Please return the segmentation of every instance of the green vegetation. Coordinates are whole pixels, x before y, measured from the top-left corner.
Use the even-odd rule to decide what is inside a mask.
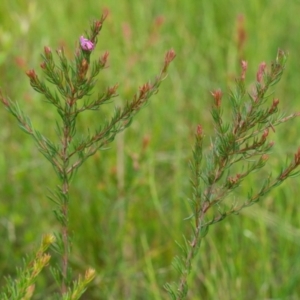
[[[250,89],[260,62],[273,60],[279,47],[290,53],[283,79],[276,87],[276,95],[280,100],[279,107],[288,114],[299,110],[298,97],[299,44],[298,33],[300,21],[297,17],[298,3],[287,4],[283,0],[267,1],[204,1],[148,1],[146,5],[141,1],[83,1],[75,5],[73,1],[31,1],[27,2],[3,0],[1,4],[0,17],[0,87],[32,117],[32,123],[50,137],[55,135],[55,129],[49,127],[55,117],[55,110],[41,102],[42,97],[32,91],[25,73],[28,69],[37,68],[42,60],[36,61],[45,45],[55,49],[64,44],[68,56],[72,55],[74,44],[92,19],[99,18],[105,6],[111,11],[104,25],[95,54],[99,57],[106,49],[110,52],[108,69],[98,76],[99,90],[120,82],[118,104],[122,104],[134,94],[137,86],[156,75],[166,51],[173,47],[178,56],[170,68],[168,77],[151,103],[139,113],[128,130],[111,144],[109,151],[101,151],[87,161],[73,181],[70,193],[70,228],[76,233],[70,262],[75,271],[82,274],[89,267],[96,269],[97,275],[82,299],[168,299],[163,284],[178,279],[171,265],[172,258],[180,252],[175,241],[181,242],[184,230],[189,235],[190,228],[188,218],[191,213],[187,199],[191,197],[189,162],[191,158],[196,124],[201,124],[205,133],[204,148],[208,149],[210,145],[209,135],[213,132],[210,110],[213,100],[210,92],[220,87],[224,92],[233,87],[234,80],[240,73],[240,59],[248,60],[248,71],[246,81]],[[190,290],[189,299],[237,299],[296,299],[300,297],[299,215],[297,215],[299,187],[296,178],[286,182],[263,201],[212,227],[202,244],[189,280]],[[0,230],[2,245],[0,249],[0,285],[5,284],[3,276],[16,274],[16,266],[22,266],[22,257],[37,248],[43,234],[57,230],[52,203],[47,197],[47,189],[58,184],[54,171],[34,146],[34,142],[17,127],[14,119],[2,108],[0,112],[1,117],[0,186]],[[275,143],[267,169],[274,174],[278,174],[283,163],[291,160],[300,143],[297,132],[300,120],[296,119],[268,134]],[[43,299],[57,288],[47,267],[38,278],[34,299]],[[265,174],[257,173],[242,183],[232,199],[245,198],[249,189],[260,185]],[[78,124],[82,130],[95,127],[106,116],[91,112],[79,119]],[[229,97],[225,94],[222,101],[225,107]]]

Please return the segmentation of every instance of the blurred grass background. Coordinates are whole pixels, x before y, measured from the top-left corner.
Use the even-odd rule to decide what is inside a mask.
[[[173,47],[178,56],[169,69],[169,75],[148,107],[138,114],[131,127],[114,142],[108,151],[99,152],[82,167],[73,182],[70,216],[70,227],[74,234],[72,264],[76,274],[81,273],[89,266],[96,268],[98,276],[82,299],[168,299],[162,284],[176,280],[177,275],[171,266],[172,259],[179,251],[174,240],[182,241],[182,233],[190,230],[188,221],[183,221],[190,213],[187,199],[190,195],[189,172],[193,134],[197,124],[202,124],[206,135],[206,147],[213,132],[210,114],[211,90],[221,88],[226,95],[240,72],[239,63],[241,59],[247,60],[249,66],[247,76],[250,88],[254,81],[257,68],[261,61],[269,62],[274,59],[278,48],[289,52],[287,69],[274,94],[280,99],[280,107],[287,113],[299,110],[299,51],[300,1],[266,0],[239,1],[235,0],[218,0],[181,1],[177,0],[115,1],[27,1],[2,0],[0,6],[0,87],[11,99],[17,101],[38,129],[46,135],[54,138],[55,111],[30,88],[24,71],[34,68],[38,71],[44,45],[55,49],[63,45],[70,57],[79,38],[92,20],[100,16],[105,7],[111,12],[100,35],[97,49],[94,54],[95,59],[107,49],[110,53],[110,67],[99,75],[99,89],[120,82],[120,96],[115,102],[119,105],[130,99],[139,86],[156,75],[161,67],[165,52]],[[262,202],[212,227],[201,247],[190,280],[190,299],[300,299],[300,256],[299,179],[295,178],[285,183]],[[21,265],[23,256],[38,244],[43,233],[55,231],[57,227],[52,211],[53,205],[47,198],[47,188],[53,188],[57,183],[53,169],[36,149],[33,141],[18,128],[16,122],[3,107],[0,111],[0,173],[0,232],[1,236],[0,259],[0,285],[4,284],[4,275],[14,275],[16,267]],[[300,143],[298,132],[299,121],[295,120],[279,128],[271,137],[276,143],[268,170],[276,175],[288,156],[290,160]],[[56,288],[49,271],[45,270],[37,283],[35,299],[51,299],[51,294]],[[263,171],[244,183],[234,196],[236,201],[243,201],[251,187],[254,191],[268,174]],[[100,113],[89,113],[79,121],[82,131],[95,128],[109,113],[109,108]],[[223,102],[226,107],[226,96]]]

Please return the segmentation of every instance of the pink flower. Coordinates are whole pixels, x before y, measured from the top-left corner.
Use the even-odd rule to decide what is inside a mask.
[[[82,50],[88,51],[92,51],[94,48],[94,43],[87,39],[82,36],[80,38],[80,43]]]

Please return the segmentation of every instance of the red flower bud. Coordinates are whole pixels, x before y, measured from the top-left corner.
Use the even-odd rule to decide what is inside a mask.
[[[109,52],[107,51],[106,51],[99,60],[99,62],[101,66],[101,67],[105,67],[109,56]]]
[[[199,123],[197,126],[196,132],[197,136],[201,137],[203,134],[203,129],[201,125]]]
[[[256,76],[257,82],[261,83],[262,81],[262,80],[266,66],[266,64],[267,63],[263,62],[259,65],[259,68],[257,72],[257,75]]]
[[[52,55],[51,48],[47,46],[45,46],[44,49],[45,56],[47,59],[51,59],[52,57]]]
[[[164,73],[166,72],[169,65],[174,59],[176,56],[176,54],[174,50],[172,49],[171,49],[166,53],[165,58],[164,66],[162,72]]]
[[[30,78],[30,81],[36,81],[37,77],[36,73],[35,73],[34,69],[33,69],[26,71],[26,75]]]
[[[213,92],[211,92],[211,93],[214,98],[215,102],[215,105],[218,109],[221,105],[222,96],[222,91],[219,89]]]
[[[246,61],[242,60],[241,62],[242,70],[241,79],[244,80],[245,80],[246,73],[248,64]]]

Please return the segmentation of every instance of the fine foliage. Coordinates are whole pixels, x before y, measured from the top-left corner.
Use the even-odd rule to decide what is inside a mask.
[[[193,261],[199,250],[201,242],[208,232],[210,226],[223,220],[230,215],[237,214],[242,210],[254,204],[263,198],[268,193],[287,179],[300,174],[297,169],[300,164],[300,147],[296,152],[290,163],[282,168],[281,172],[276,175],[269,174],[262,183],[260,187],[249,190],[244,200],[234,200],[233,191],[238,188],[249,175],[265,167],[269,159],[269,153],[274,146],[274,142],[268,140],[270,130],[275,131],[275,127],[300,115],[300,113],[295,113],[284,117],[278,110],[279,100],[275,98],[270,102],[270,88],[279,82],[285,67],[286,59],[285,53],[279,49],[276,60],[272,63],[268,71],[265,62],[261,63],[257,71],[255,89],[247,92],[245,85],[247,62],[242,60],[242,73],[236,80],[236,88],[230,94],[229,99],[231,118],[223,117],[222,94],[221,90],[212,91],[214,101],[211,111],[215,133],[211,140],[210,148],[203,161],[203,144],[204,134],[202,126],[198,125],[195,136],[195,143],[193,151],[193,159],[191,163],[192,176],[191,181],[193,192],[190,202],[192,211],[191,222],[192,232],[191,237],[185,237],[184,244],[180,246],[182,254],[174,260],[174,266],[181,276],[177,285],[165,285],[173,300],[186,299],[188,292],[188,276],[193,266]]]
[[[228,64],[226,71],[230,84],[235,63],[247,55],[254,43],[251,39],[264,30],[249,32],[242,15],[237,16],[236,41],[223,32],[225,21],[213,23],[213,16],[195,2],[176,3],[179,14],[173,20],[172,26],[160,37],[164,16],[157,16],[152,24],[142,13],[144,5],[136,3],[131,9],[124,9],[123,4],[110,3],[119,14],[114,20],[106,20],[107,14],[92,23],[89,31],[77,36],[74,56],[71,60],[68,47],[61,47],[55,51],[46,46],[42,55],[41,74],[32,69],[26,72],[32,87],[42,98],[45,103],[27,102],[38,104],[29,108],[45,120],[47,130],[40,129],[24,110],[20,105],[0,91],[0,100],[26,134],[32,137],[42,155],[51,165],[57,176],[37,185],[55,186],[53,180],[59,184],[48,193],[57,223],[40,216],[41,211],[31,215],[37,223],[18,224],[7,215],[7,223],[21,227],[27,233],[36,224],[43,233],[44,225],[54,233],[43,236],[41,246],[24,260],[24,268],[17,268],[17,276],[7,276],[0,299],[167,299],[250,299],[287,297],[298,293],[299,256],[286,248],[285,241],[274,250],[287,264],[284,272],[272,262],[261,242],[273,239],[266,233],[261,235],[254,231],[256,246],[264,260],[255,253],[236,251],[242,256],[240,264],[227,252],[239,244],[240,222],[251,223],[245,216],[252,205],[265,198],[270,191],[278,187],[287,179],[297,175],[300,162],[300,148],[284,163],[272,160],[279,148],[286,154],[289,150],[285,143],[278,145],[270,139],[275,136],[282,140],[277,126],[298,117],[300,113],[284,114],[279,111],[279,100],[273,97],[272,89],[281,79],[287,59],[286,54],[280,50],[275,61],[268,66],[264,63],[260,64],[252,87],[248,88],[246,77],[251,71],[245,61],[241,62],[241,73],[228,97],[219,89],[212,92],[211,121],[205,120],[207,112],[205,91],[210,90],[216,76],[222,76],[223,51],[221,38],[236,45],[228,47]],[[140,74],[132,72],[149,52],[152,62],[161,49],[150,48],[159,41],[175,46],[178,57],[175,71],[165,85],[174,84],[158,93],[162,100],[140,114],[141,123],[132,122],[138,112],[149,103],[150,97],[155,94],[166,76],[169,64],[176,57],[173,50],[167,51],[161,71],[155,79],[142,85],[133,97],[131,85],[135,86],[136,74],[139,78],[152,73],[156,63],[142,67]],[[105,87],[107,80],[98,80],[98,75],[107,75],[109,52],[104,52],[98,59],[93,60],[103,22],[109,23],[109,38],[102,38],[105,47],[116,41],[115,26],[127,12],[132,23],[123,24],[123,36],[110,51],[117,51],[119,61],[117,73],[112,72],[112,78],[125,74],[126,82]],[[296,221],[294,191],[281,186],[284,195],[274,205],[275,209],[290,212]],[[26,193],[14,194],[18,207],[11,206],[10,214],[17,211],[25,219],[31,212],[27,201],[34,188]],[[212,0],[202,4],[221,17],[221,12],[232,29],[233,12],[224,10],[229,6]],[[260,273],[248,262],[269,263],[270,267],[264,275],[276,288],[261,280],[260,274],[255,277],[256,285],[244,269],[251,267],[251,273]],[[186,159],[190,150],[188,127],[196,125],[200,118],[202,124],[197,126],[193,138],[194,144],[190,162],[191,176],[189,183]],[[293,264],[297,266],[278,295],[278,284]],[[137,33],[145,24],[149,24],[149,37],[136,43]],[[132,124],[132,130],[117,138],[117,154],[108,151],[117,135]],[[177,250],[173,242],[183,235],[183,242],[178,242],[181,253],[174,260],[175,273],[169,263]],[[19,181],[26,186],[26,178],[42,178],[43,169],[34,177],[26,171]],[[158,8],[170,18],[170,3],[159,2]],[[278,221],[273,227],[273,238],[285,227],[279,216]],[[235,273],[226,270],[223,280],[220,271],[226,264],[234,266]],[[30,160],[28,153],[33,152],[29,143],[22,150],[26,161]],[[125,87],[124,96],[115,104],[120,86]],[[262,217],[257,223],[266,227],[270,221]],[[147,7],[147,15],[150,19],[157,10]],[[242,284],[234,282],[236,275],[246,278]],[[3,195],[4,206],[13,202],[7,195]],[[181,201],[189,192],[189,187],[192,191],[189,201]],[[291,98],[291,88],[285,88],[286,98]],[[261,47],[258,54],[269,57]],[[136,46],[142,51],[137,55],[133,54]],[[19,187],[9,182],[9,186],[15,191]],[[119,54],[129,54],[128,62]],[[51,116],[48,124],[46,113],[48,108]],[[50,272],[40,272],[50,264]],[[40,206],[43,210],[46,202],[40,199]],[[216,235],[217,229],[229,235]],[[10,93],[19,92],[18,88],[10,88]],[[13,269],[16,265],[12,261],[7,268]],[[22,148],[26,138],[18,141]],[[208,40],[203,39],[209,27]],[[17,80],[11,80],[11,86],[18,84]],[[9,249],[12,238],[3,249]],[[295,258],[287,259],[282,252]],[[289,197],[289,204],[281,200]],[[32,199],[33,207],[39,200]],[[142,140],[141,150],[136,148]],[[22,234],[17,233],[18,243]],[[218,226],[210,226],[225,220]],[[136,17],[141,18],[137,26]],[[251,6],[254,2],[242,4]],[[255,7],[262,4],[258,0]],[[259,212],[260,204],[255,206]],[[90,115],[96,122],[89,120]],[[236,219],[231,216],[240,214]],[[168,35],[173,32],[173,39]],[[178,38],[179,31],[183,38]]]
[[[57,140],[53,141],[33,127],[32,123],[29,117],[25,115],[17,103],[10,100],[1,94],[1,100],[7,109],[17,120],[21,128],[35,140],[38,149],[51,164],[60,183],[56,188],[50,191],[49,198],[55,205],[54,213],[60,226],[60,232],[55,232],[56,242],[52,244],[52,248],[61,259],[61,265],[51,266],[51,272],[60,289],[60,293],[56,295],[57,299],[79,299],[88,284],[95,276],[95,270],[91,269],[87,270],[84,278],[73,281],[72,269],[69,264],[71,254],[72,236],[69,229],[69,209],[71,180],[82,164],[99,150],[105,150],[118,134],[130,125],[134,116],[148,103],[150,97],[158,91],[159,86],[166,76],[169,64],[176,56],[172,49],[166,54],[162,70],[153,82],[148,82],[141,86],[131,101],[127,101],[123,107],[116,107],[111,118],[103,121],[101,125],[93,131],[88,129],[84,137],[77,134],[77,124],[78,116],[87,111],[99,111],[103,105],[109,102],[117,96],[118,83],[105,89],[102,93],[94,94],[93,90],[97,83],[96,77],[100,71],[106,68],[109,53],[105,52],[98,60],[90,61],[91,55],[97,44],[97,39],[107,15],[105,12],[100,19],[93,22],[86,38],[81,35],[73,60],[68,60],[62,47],[56,51],[58,61],[55,60],[52,50],[48,47],[44,48],[43,60],[40,66],[45,76],[45,81],[40,78],[33,69],[26,72],[33,89],[44,96],[44,101],[56,108],[60,120],[53,124],[56,128]],[[15,292],[11,296],[18,295],[19,292]],[[16,297],[11,299],[20,299]]]
[[[48,253],[45,253],[49,246],[55,242],[55,237],[50,234],[43,236],[41,245],[35,253],[33,259],[25,259],[23,268],[17,268],[17,279],[14,279],[8,276],[7,279],[6,291],[2,292],[0,296],[2,300],[17,299],[22,299],[26,300],[31,298],[34,292],[35,286],[35,282],[38,276],[44,267],[48,265],[51,257]]]

